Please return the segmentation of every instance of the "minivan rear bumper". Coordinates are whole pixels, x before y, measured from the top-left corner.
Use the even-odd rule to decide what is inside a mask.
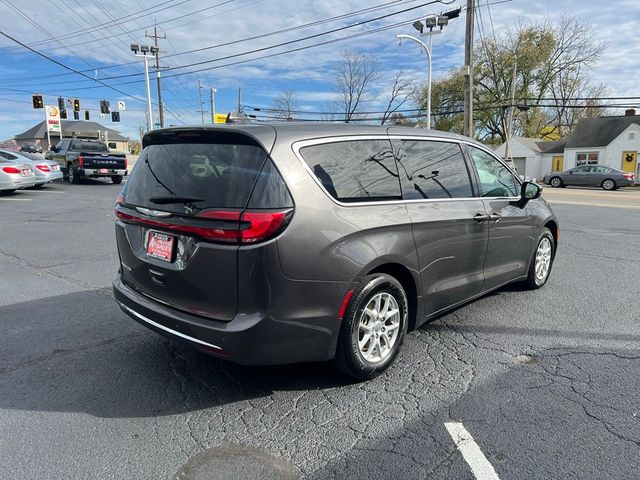
[[[269,316],[257,314],[238,314],[230,321],[218,321],[189,314],[156,301],[134,290],[122,282],[121,274],[118,272],[113,279],[114,296],[123,312],[139,323],[164,336],[180,341],[208,354],[244,365],[270,365],[329,360],[335,355],[335,343],[340,323],[337,318],[333,321],[335,328],[320,329],[316,326],[290,320],[282,321]]]

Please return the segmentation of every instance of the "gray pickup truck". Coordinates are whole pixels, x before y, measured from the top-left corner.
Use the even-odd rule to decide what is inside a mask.
[[[126,155],[121,153],[110,153],[107,144],[99,140],[71,138],[73,139],[63,139],[46,154],[47,158],[58,162],[67,180],[72,183],[78,183],[82,178],[95,177],[110,177],[113,183],[118,184],[122,182],[123,177],[127,175],[127,162]]]

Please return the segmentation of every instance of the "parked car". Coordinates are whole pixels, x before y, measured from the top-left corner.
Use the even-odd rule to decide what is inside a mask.
[[[21,152],[32,153],[42,153],[43,151],[42,146],[34,142],[25,142],[21,145],[20,150]]]
[[[13,152],[5,150],[0,150],[0,157],[17,162],[20,162],[29,165],[36,176],[36,183],[34,186],[38,188],[52,181],[62,179],[63,175],[57,162],[43,159],[36,155],[24,152]]]
[[[561,172],[551,172],[545,175],[542,182],[556,188],[570,186],[584,186],[601,187],[606,190],[615,190],[622,187],[635,185],[635,175],[630,172],[626,172],[612,167],[600,165],[583,165]]]
[[[23,163],[10,160],[0,155],[0,192],[6,193],[10,193],[16,190],[34,186],[36,182],[36,177],[29,165]]]
[[[400,127],[288,124],[159,129],[144,135],[144,149],[116,203],[116,240],[121,265],[113,281],[115,297],[123,312],[149,328],[215,356],[247,365],[260,365],[331,360],[343,371],[359,379],[372,378],[393,363],[407,331],[449,310],[511,282],[522,282],[531,290],[543,286],[549,277],[558,241],[558,222],[536,184],[523,182],[484,145],[458,135]]]
[[[57,162],[60,166],[66,179],[73,184],[79,183],[82,178],[109,177],[113,183],[118,184],[122,182],[123,177],[127,175],[127,159],[124,153],[110,153],[108,146],[104,142],[96,140],[72,138],[73,139],[63,139],[47,153],[46,157]]]

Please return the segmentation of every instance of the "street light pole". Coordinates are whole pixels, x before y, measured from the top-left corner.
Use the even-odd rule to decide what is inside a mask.
[[[131,50],[136,57],[142,57],[143,59],[146,88],[147,106],[147,128],[150,132],[154,127],[153,122],[152,109],[150,85],[148,66],[148,58],[147,54],[153,55],[157,55],[159,50],[157,46],[151,46],[135,44],[131,44]]]
[[[427,97],[427,129],[431,129],[431,102],[432,80],[432,35],[442,33],[444,27],[448,25],[449,20],[458,17],[462,9],[460,8],[438,15],[433,15],[426,18],[424,23],[418,20],[411,25],[419,32],[421,36],[429,35],[429,44],[428,46],[418,38],[408,35],[401,34],[396,36],[402,44],[402,39],[408,39],[418,43],[427,54],[428,62]],[[429,30],[425,32],[425,26]],[[433,30],[439,26],[439,30]]]
[[[432,39],[431,34],[429,37],[429,47],[421,40],[415,37],[408,35],[402,34],[395,36],[401,41],[405,39],[411,40],[419,44],[424,51],[426,52],[428,60],[428,67],[427,90],[427,129],[431,129],[431,83],[432,61],[431,53]]]
[[[153,123],[152,112],[151,97],[150,84],[148,68],[148,59],[146,55],[142,55],[144,64],[145,81],[146,85],[147,109],[147,125],[148,131],[153,130]]]

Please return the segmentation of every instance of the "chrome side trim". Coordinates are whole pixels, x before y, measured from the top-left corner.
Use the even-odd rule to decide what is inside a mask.
[[[300,152],[301,149],[308,146],[358,140],[427,140],[441,142],[454,143],[458,145],[467,145],[475,147],[482,150],[491,155],[497,160],[511,173],[515,176],[517,182],[522,183],[519,178],[504,161],[493,154],[490,150],[471,141],[433,136],[403,135],[392,135],[383,134],[379,135],[359,135],[327,137],[296,141],[292,145],[292,149],[298,160],[314,181],[332,202],[340,206],[347,207],[404,204],[463,201],[494,200],[502,200],[513,202],[520,200],[520,197],[482,197],[478,196],[459,198],[417,199],[404,199],[380,201],[362,202],[343,202],[336,199],[328,192],[316,176],[313,171],[304,159]]]
[[[222,351],[224,350],[220,347],[187,335],[169,328],[154,321],[137,312],[126,305],[120,302],[118,302],[121,308],[143,321],[155,327],[165,331],[171,334],[190,341],[196,343],[218,350]]]

